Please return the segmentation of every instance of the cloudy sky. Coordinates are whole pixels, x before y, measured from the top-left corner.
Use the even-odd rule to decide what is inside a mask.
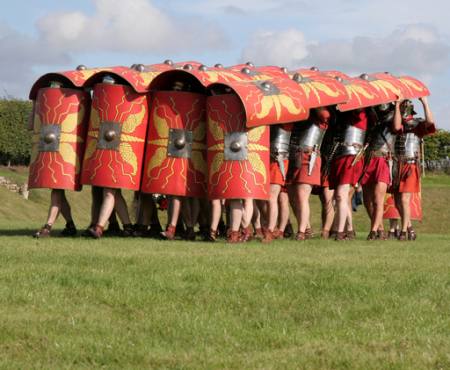
[[[450,23],[447,18],[450,13],[450,2],[443,0],[298,0],[81,0],[73,1],[51,0],[1,0],[2,10],[0,17],[0,94],[26,98],[31,84],[41,74],[51,71],[70,69],[81,63],[88,66],[129,65],[136,63],[152,64],[168,58],[175,60],[197,60],[210,65],[219,62],[228,65],[250,60],[259,65],[270,64],[291,67],[317,66],[321,69],[337,69],[353,75],[365,72],[389,71],[395,74],[409,74],[421,79],[428,84],[432,93],[430,100],[439,127],[450,129],[450,78]]]

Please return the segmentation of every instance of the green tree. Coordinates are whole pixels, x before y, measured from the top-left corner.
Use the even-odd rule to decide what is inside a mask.
[[[450,132],[445,130],[439,130],[433,135],[427,136],[424,138],[425,152],[425,160],[437,160],[444,159],[450,157]]]
[[[13,99],[0,99],[0,161],[4,164],[28,164],[29,162],[31,147],[31,134],[27,129],[27,122],[32,109],[32,103],[28,101]]]

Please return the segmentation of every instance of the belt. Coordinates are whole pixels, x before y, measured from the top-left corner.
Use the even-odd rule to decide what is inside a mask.
[[[372,157],[381,157],[386,158],[391,156],[391,153],[389,151],[377,150],[372,150],[371,153]]]

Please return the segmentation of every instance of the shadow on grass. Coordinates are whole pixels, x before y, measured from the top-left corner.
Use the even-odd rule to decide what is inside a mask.
[[[21,228],[5,229],[1,229],[0,227],[0,237],[7,236],[5,237],[26,236],[32,237],[35,234],[38,229],[28,228]],[[60,235],[60,233],[62,229],[53,229],[51,235],[53,237],[62,238],[64,237]],[[80,232],[75,236],[72,237],[74,238],[78,237],[80,236]],[[67,236],[63,238],[68,238]]]

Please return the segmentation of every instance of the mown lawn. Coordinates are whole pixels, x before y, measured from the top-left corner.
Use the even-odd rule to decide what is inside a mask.
[[[105,239],[98,241],[79,239],[32,240],[28,238],[3,236],[0,240],[0,367],[11,369],[40,368],[209,368],[401,369],[449,369],[450,363],[450,236],[425,236],[417,243],[372,243],[361,241],[340,244],[316,240],[304,243],[284,241],[268,246],[255,243],[231,247],[223,243],[214,244],[156,241],[140,239]]]
[[[97,241],[82,238],[35,240],[28,235],[44,221],[48,194],[44,191],[33,192],[28,202],[0,187],[0,369],[44,369],[85,368],[260,369],[450,369],[450,245],[448,201],[450,197],[450,185],[446,177],[432,177],[429,183],[424,182],[425,221],[419,227],[419,240],[413,243],[364,241],[366,220],[362,207],[356,214],[357,226],[360,231],[358,241],[341,243],[316,239],[308,242],[282,241],[267,246],[254,242],[245,245],[229,246],[222,242],[214,244],[181,242],[167,242],[144,239],[105,238]],[[82,227],[87,220],[89,189],[71,196],[75,215]],[[318,228],[317,203],[314,199],[314,226]]]

